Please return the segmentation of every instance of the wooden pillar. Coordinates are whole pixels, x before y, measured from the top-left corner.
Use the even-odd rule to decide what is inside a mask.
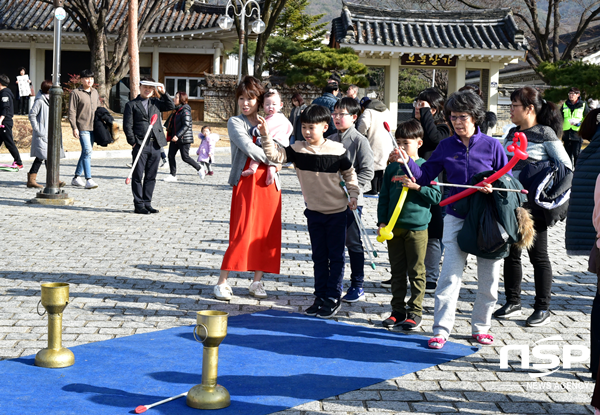
[[[391,130],[396,130],[398,115],[398,84],[400,60],[397,56],[390,58],[390,65],[385,67],[385,78],[384,85],[385,83],[384,100],[386,105],[390,111],[392,124],[390,126]]]
[[[159,77],[160,72],[159,71],[159,48],[158,44],[154,44],[153,46],[152,59],[152,76],[155,80],[156,82],[160,82]]]
[[[466,71],[466,60],[459,58],[457,60],[457,64],[456,68],[449,69],[448,90],[448,96],[455,92],[459,89],[465,85]]]
[[[498,62],[490,62],[489,77],[488,94],[487,98],[488,110],[492,112],[497,113],[498,109],[498,101],[499,93],[498,95],[499,76],[499,72],[502,65]]]
[[[213,74],[218,75],[216,74],[220,74],[220,68],[221,54],[222,44],[219,42],[215,42],[213,45],[214,50],[213,57]]]
[[[36,41],[33,37],[30,42],[30,50],[29,69],[28,71],[30,79],[32,83],[31,85],[33,89],[35,95],[40,87],[43,79],[38,79],[37,72],[37,50]],[[33,105],[33,98],[29,100],[30,102],[30,106]],[[43,71],[41,76],[43,77]]]
[[[130,91],[130,99],[136,98],[139,94],[139,84],[140,80],[139,63],[138,31],[138,0],[129,0],[129,37],[128,41],[129,61]]]

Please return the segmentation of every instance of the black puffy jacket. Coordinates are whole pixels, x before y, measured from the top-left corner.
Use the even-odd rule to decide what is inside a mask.
[[[187,104],[184,104],[176,109],[168,118],[165,124],[167,128],[168,134],[170,137],[177,136],[179,140],[182,144],[190,144],[194,142],[191,107]]]
[[[593,225],[592,219],[592,215],[594,207],[594,192],[596,180],[600,172],[600,126],[588,145],[581,153],[577,160],[572,183],[570,203],[567,215],[566,226],[566,247],[568,255],[588,255],[596,239],[596,232]]]
[[[544,220],[549,228],[557,222],[564,220],[567,216],[573,176],[573,172],[558,160],[549,160],[536,162],[527,164],[520,173],[519,180],[525,189],[529,192],[527,196],[528,201],[524,207],[530,210],[534,218]]]

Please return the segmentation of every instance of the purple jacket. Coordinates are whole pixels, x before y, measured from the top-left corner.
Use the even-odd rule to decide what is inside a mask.
[[[478,126],[476,132],[471,138],[467,148],[456,134],[441,141],[428,160],[419,167],[411,158],[409,162],[409,166],[418,184],[423,186],[427,185],[445,170],[448,182],[455,184],[470,184],[471,178],[478,173],[491,170],[497,171],[507,164],[508,158],[502,146],[498,140],[481,133]],[[464,219],[454,211],[452,203],[445,208],[447,213],[459,218]],[[460,188],[448,187],[450,196],[460,192],[465,189]]]

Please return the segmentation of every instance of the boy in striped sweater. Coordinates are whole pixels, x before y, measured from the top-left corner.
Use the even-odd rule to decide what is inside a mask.
[[[264,118],[260,117],[258,127],[264,152],[269,160],[278,163],[290,162],[294,164],[307,208],[304,213],[307,218],[312,250],[312,258],[314,263],[315,293],[316,298],[314,304],[305,310],[305,314],[322,318],[331,318],[338,312],[341,306],[342,284],[344,268],[344,254],[346,234],[346,209],[356,209],[359,192],[357,176],[342,144],[324,138],[323,134],[327,131],[331,114],[328,108],[317,105],[309,105],[301,115],[302,133],[306,141],[298,141],[285,148],[277,147],[270,136]],[[339,173],[343,177],[350,195],[350,203],[340,185]]]

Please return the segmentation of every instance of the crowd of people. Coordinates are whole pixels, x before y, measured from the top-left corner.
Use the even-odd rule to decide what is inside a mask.
[[[288,118],[282,114],[283,100],[277,89],[265,89],[260,80],[247,75],[236,88],[235,98],[241,114],[230,118],[227,125],[231,148],[231,167],[228,182],[232,188],[229,243],[213,293],[218,300],[231,300],[233,293],[228,281],[231,272],[255,272],[248,292],[259,299],[268,297],[262,282],[265,273],[279,274],[281,258],[281,168],[287,164],[295,169],[303,194],[314,265],[314,303],[304,311],[308,315],[331,319],[343,304],[364,300],[365,250],[359,222],[367,196],[377,196],[377,234],[390,227],[392,238],[387,240],[391,274],[381,285],[392,289],[391,313],[381,324],[411,331],[421,326],[425,293],[435,295],[433,333],[428,346],[439,350],[452,335],[463,272],[469,253],[477,257],[477,291],[471,318],[471,333],[475,341],[488,346],[495,341],[490,330],[492,318],[505,319],[521,315],[522,250],[526,250],[534,270],[535,302],[525,325],[533,327],[549,324],[553,273],[548,253],[548,228],[567,218],[567,249],[588,250],[597,241],[600,229],[590,229],[589,220],[600,208],[590,198],[600,172],[600,109],[591,110],[574,87],[561,107],[546,101],[536,89],[526,86],[511,93],[510,117],[514,125],[503,142],[488,135],[498,120],[487,110],[478,88],[465,87],[445,98],[435,87],[423,90],[414,100],[414,118],[396,125],[394,137],[383,127],[394,120],[384,102],[366,97],[358,100],[358,87],[350,84],[343,99],[340,95],[341,78],[333,74],[320,96],[308,106],[300,94],[291,96],[292,110]],[[168,145],[169,175],[164,181],[177,182],[176,153],[202,177],[213,174],[214,146],[219,137],[206,126],[201,129],[197,162],[190,157],[190,146],[194,141],[191,110],[186,92],[178,91],[172,99],[152,78],[143,78],[138,96],[124,106],[123,127],[135,164],[132,174],[133,211],[138,214],[159,213],[151,204],[163,147]],[[98,188],[92,177],[91,159],[94,140],[94,115],[100,103],[92,71],[81,72],[82,85],[71,93],[68,119],[82,149],[71,184],[89,189]],[[38,188],[37,173],[47,158],[48,96],[51,83],[44,80],[28,114],[33,130],[31,154],[35,159],[28,174],[27,187]],[[15,168],[24,167],[11,135],[15,100],[9,88],[10,78],[0,74],[0,139],[12,154]],[[592,372],[600,359],[600,294],[595,296],[592,319]],[[526,159],[515,156],[515,143],[523,133],[527,138]],[[350,284],[344,293],[343,282],[346,247],[350,263]],[[508,171],[492,185],[485,180],[497,171]],[[496,310],[502,274],[505,302]],[[475,186],[475,193],[465,197],[458,186]],[[591,141],[583,153],[580,149],[583,139]],[[163,127],[162,112],[171,112]],[[587,232],[586,245],[578,244]],[[155,114],[160,122],[150,123]],[[527,197],[517,191],[529,190]]]

